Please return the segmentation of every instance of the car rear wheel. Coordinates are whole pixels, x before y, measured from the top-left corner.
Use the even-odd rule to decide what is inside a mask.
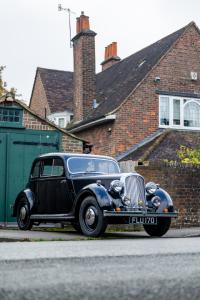
[[[18,203],[17,208],[17,223],[20,230],[31,230],[33,223],[33,222],[30,218],[30,212],[27,199],[26,198],[22,198]]]
[[[158,237],[162,236],[169,230],[171,223],[171,218],[158,218],[158,222],[157,225],[143,225],[144,229],[150,236],[154,236]]]
[[[106,229],[107,225],[106,219],[104,218],[103,213],[98,204],[94,196],[89,196],[85,198],[81,204],[79,212],[79,221],[82,232],[84,235],[93,237],[97,237],[104,233]]]

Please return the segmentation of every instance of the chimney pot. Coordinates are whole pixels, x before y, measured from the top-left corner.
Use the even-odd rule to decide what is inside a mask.
[[[104,58],[106,61],[108,54],[108,47],[105,47],[105,53]]]
[[[107,58],[110,58],[111,54],[111,45],[112,44],[108,45],[108,54]]]
[[[82,10],[81,15],[78,19],[77,17],[76,30],[76,32],[77,34],[83,31],[88,30],[90,29],[89,18],[88,16],[85,16],[83,11]]]
[[[117,42],[113,42],[112,45],[112,56],[117,56]]]
[[[105,46],[105,51],[104,60],[101,64],[102,66],[102,70],[104,70],[108,68],[114,64],[115,64],[121,60],[117,55],[117,42],[113,42],[110,44],[106,47]]]
[[[79,17],[75,20],[77,20],[76,23],[76,33],[79,33],[80,31],[80,18]]]

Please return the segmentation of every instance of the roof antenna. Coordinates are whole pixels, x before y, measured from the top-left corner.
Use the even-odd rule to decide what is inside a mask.
[[[71,34],[71,14],[75,14],[76,16],[76,13],[72,11],[68,8],[61,7],[63,6],[60,4],[58,4],[58,11],[67,11],[68,13],[68,23],[69,27],[70,39],[70,48],[74,47],[73,46],[71,39],[72,39]]]

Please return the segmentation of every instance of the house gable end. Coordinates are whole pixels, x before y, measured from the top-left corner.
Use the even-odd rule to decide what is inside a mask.
[[[37,69],[34,83],[32,93],[30,102],[29,106],[31,110],[32,110],[38,115],[43,118],[46,118],[47,115],[51,113],[50,108],[47,99],[45,91],[40,74],[39,69]]]
[[[129,149],[144,139],[158,130],[159,126],[159,99],[158,90],[165,90],[165,97],[168,91],[174,98],[184,98],[183,95],[191,95],[190,97],[200,94],[200,38],[199,31],[194,23],[191,23],[185,31],[169,50],[148,74],[135,90],[129,96],[115,112],[116,114],[116,119],[114,127],[112,131],[112,139],[117,141],[115,149],[115,155],[123,152]],[[190,76],[191,71],[197,72],[198,76],[197,80],[192,80]],[[160,82],[155,82],[156,77],[160,78]],[[173,129],[178,129],[176,124]],[[165,128],[173,128],[169,126]]]

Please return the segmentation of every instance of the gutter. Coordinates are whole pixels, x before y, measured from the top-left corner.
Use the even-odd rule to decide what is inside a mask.
[[[116,115],[114,114],[110,115],[108,115],[102,118],[96,120],[79,126],[73,129],[69,130],[68,131],[68,132],[73,133],[79,132],[84,130],[87,129],[91,128],[95,126],[111,122],[115,120],[116,119]]]

